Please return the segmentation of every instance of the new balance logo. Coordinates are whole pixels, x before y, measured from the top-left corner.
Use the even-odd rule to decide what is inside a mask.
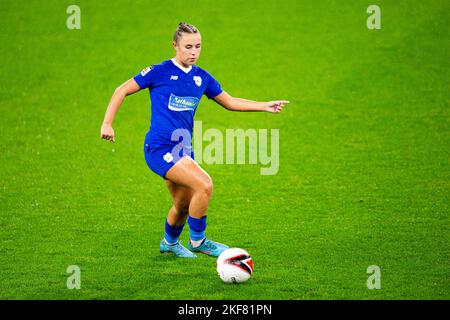
[[[170,78],[170,80],[178,80],[178,76],[174,75],[173,74]]]

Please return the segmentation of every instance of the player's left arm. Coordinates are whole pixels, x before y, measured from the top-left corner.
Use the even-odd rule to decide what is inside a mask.
[[[228,110],[233,111],[264,111],[273,113],[277,113],[281,112],[284,106],[290,102],[286,100],[279,100],[273,101],[261,102],[234,97],[224,91],[223,91],[212,99]]]

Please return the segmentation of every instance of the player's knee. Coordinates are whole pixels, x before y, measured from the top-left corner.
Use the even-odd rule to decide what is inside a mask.
[[[213,189],[213,184],[211,179],[210,179],[203,181],[200,186],[198,190],[198,192],[202,193],[204,195],[209,198],[211,197]]]
[[[179,201],[174,203],[175,210],[180,214],[188,214],[189,210],[189,202],[185,201]]]

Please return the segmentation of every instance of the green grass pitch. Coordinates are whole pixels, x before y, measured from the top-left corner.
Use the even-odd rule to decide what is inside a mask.
[[[0,299],[450,299],[449,162],[450,139],[449,86],[450,21],[448,1],[215,1],[132,1],[3,1],[1,6],[0,165]],[[195,24],[203,35],[203,50],[198,65],[209,71],[231,95],[256,100],[288,99],[292,101],[281,114],[229,112],[204,97],[195,118],[207,129],[280,129],[280,165],[278,175],[261,176],[259,165],[202,165],[214,179],[214,191],[208,214],[207,235],[220,242],[246,249],[253,257],[255,268],[253,278],[241,285],[225,285],[215,273],[215,259],[205,256],[189,261],[160,255],[158,246],[171,200],[162,180],[146,167],[141,146],[151,117],[147,92],[141,92],[126,99],[115,120],[116,144],[100,141],[99,130],[107,104],[115,88],[145,67],[172,57],[171,37],[180,20]],[[81,8],[81,30],[66,29],[66,8],[73,3]],[[366,27],[368,5],[377,4],[381,9],[381,30],[371,30]],[[68,265],[78,265],[81,270],[81,290],[69,290],[66,286]],[[381,289],[369,290],[366,285],[368,265],[381,267]],[[188,236],[187,228],[180,239],[186,244]]]

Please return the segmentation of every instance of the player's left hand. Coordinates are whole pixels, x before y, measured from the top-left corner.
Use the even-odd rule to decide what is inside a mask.
[[[281,112],[284,106],[290,102],[286,100],[279,100],[277,101],[271,101],[267,102],[267,104],[266,111],[269,112],[273,113],[277,113]]]

